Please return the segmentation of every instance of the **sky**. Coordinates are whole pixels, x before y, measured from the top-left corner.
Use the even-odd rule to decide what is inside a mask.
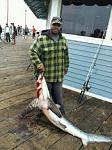
[[[9,11],[8,24],[11,25],[9,24],[14,22],[16,26],[21,25],[24,27],[25,25],[25,9],[26,11],[26,23],[28,27],[29,28],[31,29],[34,25],[37,30],[41,30],[46,28],[46,20],[38,19],[37,19],[33,13],[25,3],[24,0],[9,0]],[[7,0],[0,0],[0,23],[2,26],[4,28],[7,21]]]

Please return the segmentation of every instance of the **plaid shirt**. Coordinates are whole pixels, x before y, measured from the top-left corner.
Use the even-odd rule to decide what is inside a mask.
[[[44,35],[42,35],[35,41],[34,42],[31,46],[29,51],[31,60],[35,67],[38,68],[38,65],[42,63],[43,63],[45,67],[45,71],[44,75],[46,79],[47,82],[63,82],[64,72],[65,68],[67,70],[69,65],[68,48],[66,41],[66,39],[60,34],[59,33],[59,38],[58,42],[57,42],[52,39],[50,35],[50,31],[48,29],[47,33],[44,33]],[[35,75],[37,75],[37,71],[38,71],[36,68],[35,72]]]

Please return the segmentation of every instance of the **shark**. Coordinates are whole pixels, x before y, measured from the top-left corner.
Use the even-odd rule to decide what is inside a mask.
[[[77,127],[70,121],[64,116],[62,114],[59,109],[59,106],[54,103],[48,89],[47,84],[44,77],[43,73],[41,73],[38,78],[37,83],[37,98],[36,98],[30,103],[29,107],[38,108],[40,109],[49,120],[49,121],[57,127],[66,132],[76,137],[81,139],[84,146],[86,146],[90,143],[101,142],[108,142],[112,143],[112,136],[97,135],[95,134],[87,133],[81,130]]]

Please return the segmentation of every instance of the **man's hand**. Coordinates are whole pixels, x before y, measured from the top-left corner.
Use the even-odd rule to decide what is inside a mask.
[[[40,72],[44,72],[45,70],[45,68],[43,64],[42,63],[38,65],[37,68],[39,71]]]

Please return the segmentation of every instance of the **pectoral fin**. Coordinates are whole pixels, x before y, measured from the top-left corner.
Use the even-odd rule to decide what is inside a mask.
[[[62,117],[62,115],[59,109],[54,102],[50,99],[49,98],[50,103],[48,108],[60,118]]]
[[[62,115],[60,111],[59,111],[57,107],[57,109],[54,107],[49,107],[50,110],[54,113],[60,118],[62,117]]]

